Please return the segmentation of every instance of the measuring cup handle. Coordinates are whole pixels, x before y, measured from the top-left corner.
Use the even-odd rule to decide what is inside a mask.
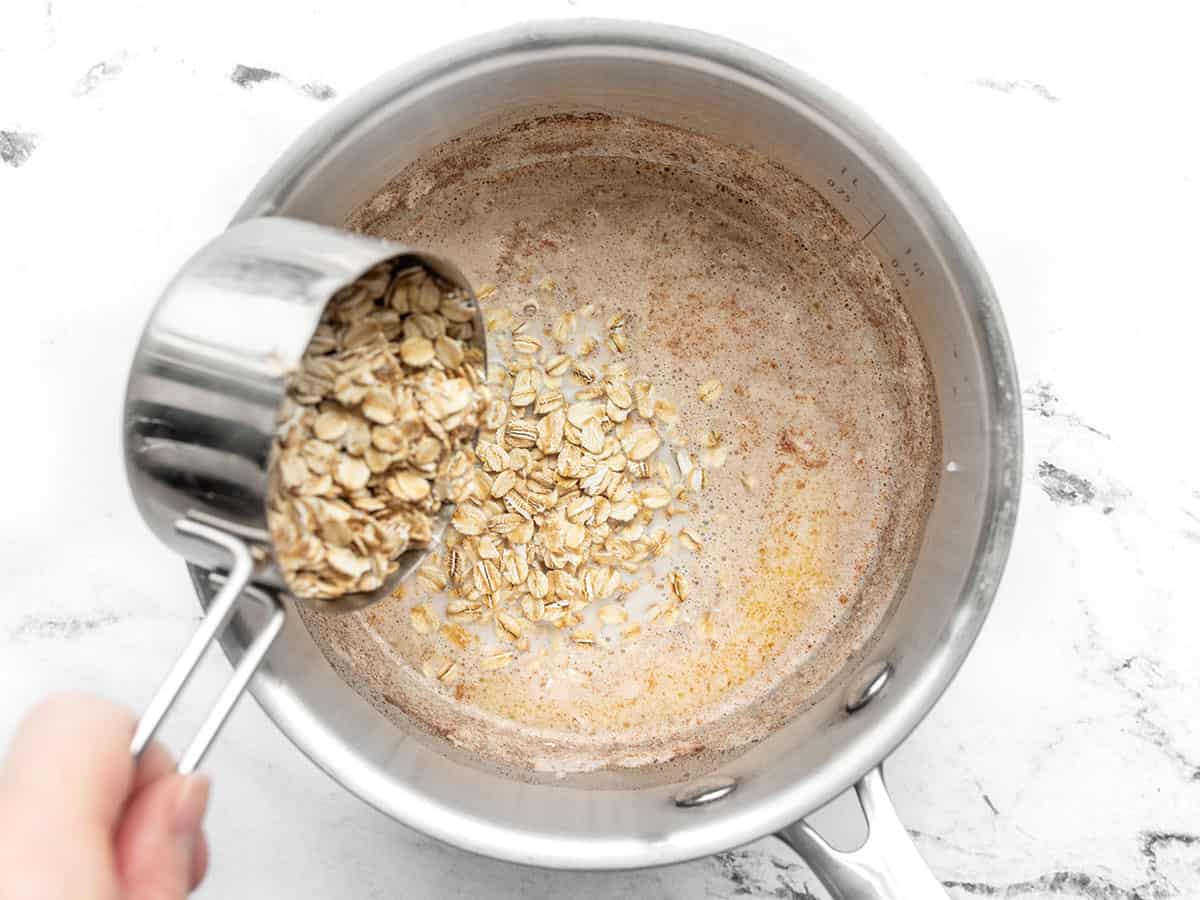
[[[868,827],[868,838],[858,850],[841,852],[832,847],[802,820],[777,832],[777,836],[799,853],[835,900],[947,900],[948,895],[921,858],[891,803],[884,781],[881,764],[865,774],[855,787]]]
[[[198,629],[154,695],[138,723],[131,744],[131,753],[138,758],[152,740],[161,723],[192,676],[202,655],[230,619],[239,598],[249,582],[254,568],[254,560],[249,547],[240,539],[212,526],[182,518],[175,526],[180,532],[209,542],[227,551],[233,559],[229,574],[208,609]],[[177,769],[182,775],[195,771],[275,639],[283,627],[286,615],[284,606],[274,594],[262,593],[261,597],[271,607],[271,616],[265,628],[247,648],[210,712],[179,761]]]

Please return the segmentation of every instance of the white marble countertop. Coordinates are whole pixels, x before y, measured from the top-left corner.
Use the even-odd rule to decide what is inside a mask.
[[[940,186],[989,266],[1007,316],[1026,393],[1025,494],[1009,569],[984,634],[948,694],[888,765],[895,801],[927,860],[955,897],[1195,898],[1200,895],[1200,596],[1200,476],[1195,395],[1200,292],[1194,266],[1200,144],[1193,89],[1200,80],[1192,24],[1151,2],[1073,9],[1044,2],[790,5],[788,15],[754,3],[558,2],[404,4],[113,0],[5,0],[0,9],[0,289],[8,316],[1,456],[6,482],[0,514],[0,742],[29,703],[50,690],[84,687],[140,706],[199,618],[183,569],[138,520],[123,477],[118,425],[127,363],[155,294],[189,253],[221,228],[269,163],[311,121],[383,69],[455,38],[525,18],[596,15],[659,19],[716,31],[790,60],[859,102],[903,143]],[[404,829],[350,796],[308,763],[249,701],[239,708],[207,766],[216,778],[210,829],[214,864],[200,897],[772,897],[824,896],[796,856],[775,840],[670,869],[624,874],[547,873],[475,858]],[[213,654],[187,702],[194,719],[229,669]]]

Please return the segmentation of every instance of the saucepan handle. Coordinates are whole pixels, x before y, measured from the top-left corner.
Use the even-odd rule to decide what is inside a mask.
[[[215,527],[187,519],[176,522],[176,528],[183,533],[209,542],[227,551],[231,558],[229,573],[188,645],[156,692],[139,721],[131,745],[132,755],[140,757],[194,672],[202,655],[231,617],[240,596],[245,592],[269,606],[271,615],[266,626],[247,648],[210,712],[179,761],[177,769],[181,774],[191,773],[197,768],[284,624],[285,609],[279,599],[270,593],[246,590],[254,569],[254,560],[250,550],[243,540]]]
[[[868,836],[860,848],[847,852],[836,850],[802,820],[778,832],[778,836],[799,853],[835,900],[946,900],[947,894],[920,856],[896,812],[886,789],[881,765],[870,771],[854,786],[868,826]]]

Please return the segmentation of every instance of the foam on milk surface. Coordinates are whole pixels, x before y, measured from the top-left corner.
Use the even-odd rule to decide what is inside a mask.
[[[687,574],[692,593],[672,627],[647,623],[636,640],[609,637],[588,648],[549,636],[539,665],[522,658],[501,671],[481,672],[473,662],[479,650],[455,651],[437,633],[418,635],[409,624],[409,609],[426,599],[414,584],[400,597],[356,616],[328,618],[305,612],[309,628],[344,677],[389,715],[415,721],[458,746],[502,762],[563,769],[642,764],[750,740],[785,717],[789,710],[758,708],[772,690],[792,704],[804,703],[869,637],[907,571],[936,474],[937,440],[931,378],[912,324],[877,262],[824,200],[754,153],[719,146],[690,134],[634,121],[559,118],[538,127],[485,136],[430,155],[361,209],[353,226],[433,251],[458,264],[473,284],[499,287],[483,307],[539,305],[529,330],[536,335],[560,312],[595,303],[599,318],[625,313],[630,381],[644,378],[681,410],[679,429],[695,454],[706,431],[719,431],[729,449],[727,464],[710,472],[696,512],[666,525],[673,535],[684,524],[700,533],[704,550],[693,556],[676,540],[669,558],[657,562],[655,583],[627,599],[631,623],[663,591],[664,572],[676,567]],[[464,673],[455,685],[443,686],[420,675],[421,662],[435,651],[460,661]],[[698,384],[716,378],[724,391],[712,407],[696,398]],[[739,475],[758,481],[751,494]]]

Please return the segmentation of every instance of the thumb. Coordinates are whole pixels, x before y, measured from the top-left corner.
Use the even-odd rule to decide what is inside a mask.
[[[116,838],[117,867],[127,900],[180,900],[188,894],[201,875],[206,851],[201,826],[209,794],[209,782],[206,777],[197,775],[184,776],[172,773],[149,783],[133,797],[122,819]]]

